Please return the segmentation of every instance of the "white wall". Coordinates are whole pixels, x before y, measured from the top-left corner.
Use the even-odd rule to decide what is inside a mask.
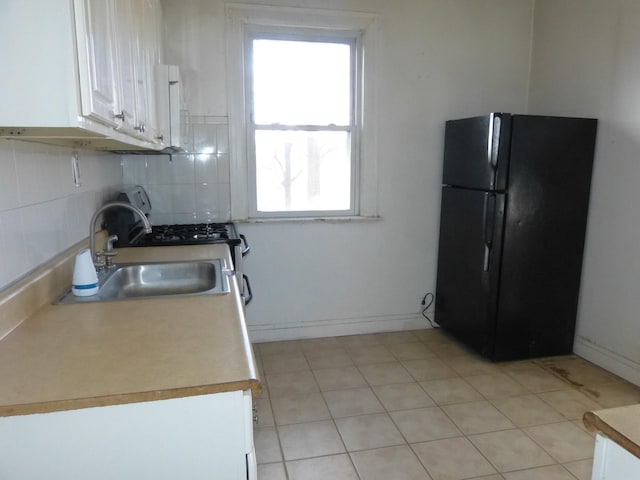
[[[557,114],[596,117],[600,120],[594,169],[575,349],[577,353],[640,385],[640,95],[640,2],[625,0],[536,0],[530,106],[531,113]]]
[[[253,339],[274,339],[393,329],[426,324],[417,318],[421,296],[435,288],[443,126],[447,118],[482,114],[497,110],[523,112],[526,108],[528,86],[532,0],[330,0],[280,0],[279,5],[353,10],[380,14],[378,131],[379,153],[379,221],[344,223],[269,223],[240,225],[252,243],[252,253],[245,264],[256,295],[247,312]],[[192,114],[227,115],[224,31],[224,3],[220,0],[164,0],[166,61],[181,65]]]
[[[101,204],[110,199],[122,187],[122,172],[119,155],[78,150],[82,187],[75,187],[72,176],[71,164],[72,152],[71,148],[55,147],[26,142],[0,139],[0,290],[84,238],[88,235],[90,217]]]

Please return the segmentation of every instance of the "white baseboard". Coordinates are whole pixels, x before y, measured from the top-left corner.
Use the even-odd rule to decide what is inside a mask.
[[[290,340],[359,334],[377,333],[394,331],[413,330],[431,328],[428,322],[421,316],[417,314],[407,314],[405,315],[398,315],[352,319],[344,319],[296,323],[287,323],[264,325],[248,325],[249,335],[251,341],[256,343],[272,341]]]
[[[577,336],[574,343],[574,353],[579,356],[621,377],[635,385],[640,386],[640,364],[618,354],[602,346],[596,344],[583,337]]]

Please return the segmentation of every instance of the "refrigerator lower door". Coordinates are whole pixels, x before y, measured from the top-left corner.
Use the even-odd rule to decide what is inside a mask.
[[[481,354],[491,358],[493,354],[502,240],[505,199],[504,194],[455,188],[444,186],[442,194],[442,201],[436,291],[436,322],[447,331]]]

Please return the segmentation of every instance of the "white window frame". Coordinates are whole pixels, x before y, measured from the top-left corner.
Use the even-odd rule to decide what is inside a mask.
[[[356,100],[355,113],[355,158],[352,183],[355,194],[353,211],[348,214],[333,212],[295,212],[295,218],[349,218],[377,217],[377,114],[376,63],[378,16],[374,14],[329,10],[251,5],[228,3],[226,7],[227,87],[229,114],[231,177],[231,209],[232,219],[238,221],[250,220],[279,219],[291,220],[293,216],[283,212],[256,212],[253,169],[250,153],[252,141],[249,137],[248,106],[245,81],[246,44],[253,32],[267,29],[271,32],[279,30],[283,32],[304,28],[326,31],[328,35],[358,37],[364,57],[360,62],[361,70],[357,76],[359,96]]]

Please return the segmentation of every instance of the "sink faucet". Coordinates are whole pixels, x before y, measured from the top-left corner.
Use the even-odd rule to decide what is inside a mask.
[[[98,217],[105,211],[112,208],[123,208],[128,209],[137,214],[141,219],[144,225],[144,229],[145,233],[151,233],[152,230],[149,221],[143,211],[139,208],[129,203],[118,201],[114,201],[105,204],[94,213],[90,221],[90,226],[89,239],[91,256],[96,267],[102,267],[106,264],[98,257],[102,255],[95,252],[95,230]]]

